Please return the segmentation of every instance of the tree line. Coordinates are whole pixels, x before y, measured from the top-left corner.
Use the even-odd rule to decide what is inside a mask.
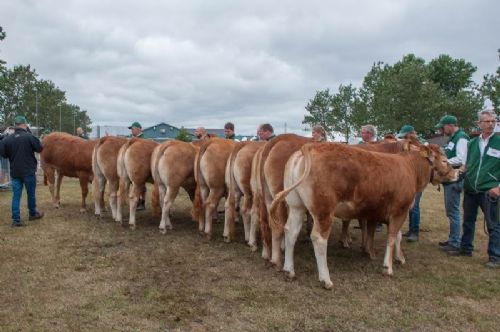
[[[0,130],[11,125],[16,115],[25,115],[32,127],[40,128],[40,133],[55,131],[60,131],[74,134],[77,127],[82,127],[86,132],[90,131],[91,120],[86,110],[83,110],[77,105],[69,103],[66,98],[66,92],[62,90],[51,81],[40,78],[35,69],[28,65],[17,65],[12,68],[6,68],[6,62],[0,59]],[[0,25],[0,42],[6,38],[6,33]]]
[[[478,85],[471,78],[478,68],[463,59],[455,59],[448,55],[441,55],[427,63],[421,58],[409,53],[393,65],[376,62],[365,76],[361,87],[357,88],[352,85],[340,85],[337,92],[333,93],[328,89],[318,91],[305,107],[307,112],[302,124],[315,125],[322,125],[332,138],[334,132],[341,133],[347,140],[360,130],[361,125],[372,124],[378,128],[380,134],[395,133],[405,124],[412,124],[416,131],[425,136],[433,134],[435,125],[444,114],[451,114],[458,118],[459,126],[470,132],[476,127],[477,112],[483,109],[487,100],[498,114],[500,103],[500,65],[495,74],[484,75],[482,83]]]

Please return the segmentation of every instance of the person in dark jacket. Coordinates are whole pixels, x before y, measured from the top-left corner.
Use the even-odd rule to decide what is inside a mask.
[[[28,198],[29,220],[34,220],[42,218],[44,214],[36,210],[36,180],[37,160],[34,153],[42,151],[42,145],[38,138],[34,137],[28,130],[27,122],[25,116],[16,116],[14,120],[15,126],[14,134],[5,137],[0,143],[0,156],[9,159],[10,164],[11,182],[13,194],[12,201],[12,226],[25,226],[21,221],[20,210],[20,203],[23,186],[25,186]]]

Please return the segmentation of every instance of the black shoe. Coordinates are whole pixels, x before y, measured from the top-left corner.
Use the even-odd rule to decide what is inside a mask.
[[[145,210],[145,200],[143,199],[139,199],[136,209],[136,211],[140,211]]]
[[[460,248],[450,245],[445,245],[447,246],[440,246],[440,250],[447,252],[458,251],[460,251]]]
[[[13,227],[22,227],[26,226],[23,222],[19,221],[13,221],[11,225]]]
[[[407,237],[412,234],[411,231],[407,231],[407,232],[402,234],[403,237]]]
[[[414,233],[411,233],[411,234],[407,236],[407,242],[418,242],[419,237],[418,234]]]
[[[448,254],[452,256],[457,256],[472,257],[472,252],[462,251],[464,250],[458,249],[457,250],[451,251],[447,251]]]
[[[29,221],[31,221],[43,218],[44,214],[43,212],[37,212],[35,215],[31,216],[29,216]]]
[[[444,247],[448,246],[449,242],[447,241],[441,241],[443,242],[438,242],[438,244],[440,247]]]

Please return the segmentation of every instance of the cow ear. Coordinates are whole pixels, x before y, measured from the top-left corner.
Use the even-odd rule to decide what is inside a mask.
[[[404,141],[403,144],[403,151],[410,151],[410,143],[408,141]]]
[[[430,157],[429,156],[429,151],[426,149],[420,149],[420,152],[421,156],[422,156],[426,158]]]

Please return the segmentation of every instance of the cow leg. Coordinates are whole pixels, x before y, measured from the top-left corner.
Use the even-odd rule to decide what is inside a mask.
[[[393,274],[393,257],[394,247],[396,240],[397,234],[399,231],[400,227],[405,219],[405,215],[391,218],[388,225],[387,244],[386,249],[384,260],[383,270],[383,274],[390,276],[394,275]]]
[[[272,252],[271,263],[275,265],[278,270],[281,270],[282,252],[282,243],[284,246],[284,226],[288,217],[287,213],[288,213],[286,206],[282,201],[278,206],[277,217],[277,224],[273,224],[271,228],[272,244],[271,248]]]
[[[240,206],[240,211],[240,212],[244,227],[245,238],[245,242],[249,243],[250,237],[251,219],[251,217],[249,211],[241,211],[242,210]]]
[[[60,206],[60,190],[63,178],[64,177],[60,172],[56,171],[57,175],[57,179],[55,191],[54,203],[56,208],[59,208]],[[81,181],[80,184],[80,185],[83,189]],[[82,193],[83,195],[83,190]]]
[[[203,234],[205,226],[206,221],[205,218],[205,214],[204,207],[209,195],[209,188],[205,186],[200,186],[200,191],[201,201],[202,211],[199,215],[199,221],[198,219],[199,225],[199,230],[200,234]]]
[[[401,245],[402,233],[400,229],[397,234],[395,245],[395,261],[401,264],[405,264],[405,258],[402,249]]]
[[[303,221],[303,215],[305,211],[304,209],[299,209],[294,207],[290,207],[288,219],[286,224],[284,228],[285,234],[285,260],[283,269],[287,276],[287,277],[291,279],[295,277],[294,264],[294,247],[301,230]]]
[[[93,185],[94,187],[94,200],[95,210],[94,214],[97,216],[101,217],[101,210],[105,207],[102,203],[104,196],[105,187],[106,183],[106,178],[101,174],[96,174]]]
[[[119,188],[119,193],[117,199],[117,201],[116,222],[122,223],[123,219],[123,215],[122,206],[125,201],[126,197],[128,195],[130,184],[128,178],[126,179],[120,179]]]
[[[136,211],[137,205],[144,192],[145,186],[145,184],[141,185],[140,186],[135,183],[132,183],[132,187],[130,191],[129,198],[129,228],[133,230],[137,229],[136,228]]]
[[[329,271],[327,263],[327,248],[328,240],[331,230],[331,223],[330,216],[326,216],[322,218],[318,218],[317,216],[313,215],[314,220],[314,224],[313,229],[311,233],[311,237],[317,262],[319,277],[319,281],[323,284],[324,288],[329,289],[333,288],[333,284],[330,278]]]
[[[362,237],[361,242],[361,249],[366,248],[367,236],[368,238],[367,220],[365,219],[360,219],[362,220],[358,220],[361,230]]]
[[[220,200],[224,194],[224,188],[215,188],[212,190],[210,190],[205,206],[205,233],[208,238],[211,238],[212,234],[212,224],[213,220],[212,219],[213,214],[216,210]]]
[[[160,224],[159,228],[161,233],[164,234],[166,233],[166,228],[170,229],[169,230],[173,229],[169,215],[171,206],[172,206],[177,196],[179,191],[179,187],[174,188],[170,186],[167,189],[166,193],[164,196],[162,211],[162,215]]]
[[[238,195],[234,192],[237,189],[233,188],[232,193],[231,191],[225,201],[224,229],[223,234],[224,241],[227,243],[231,242],[234,238],[235,230],[236,208],[235,207],[238,201]]]
[[[112,215],[113,220],[116,220],[117,211],[118,183],[117,181],[109,181],[109,192],[110,190],[109,199],[109,203]]]
[[[248,244],[251,248],[252,251],[256,251],[258,249],[257,246],[257,229],[259,222],[259,216],[258,201],[254,198],[250,214],[250,231]]]
[[[370,259],[374,259],[376,258],[374,248],[374,237],[376,226],[376,222],[370,221],[365,221],[367,231],[366,238],[366,243],[364,244],[363,251],[369,255]]]
[[[350,248],[350,243],[351,245],[352,241],[349,230],[350,222],[350,220],[342,220],[342,230],[340,242],[343,248]]]
[[[86,198],[88,194],[88,177],[86,176],[81,176],[79,177],[80,187],[81,185],[82,198],[80,212],[82,212],[82,213],[86,211]],[[59,179],[58,181],[58,196],[59,194],[59,190],[60,186]],[[62,178],[61,176],[61,180],[62,182]]]
[[[55,181],[55,170],[51,167],[45,167],[44,170],[44,175],[46,179],[52,199],[53,205],[55,208],[59,208],[59,206],[56,202],[55,197],[54,187]]]

